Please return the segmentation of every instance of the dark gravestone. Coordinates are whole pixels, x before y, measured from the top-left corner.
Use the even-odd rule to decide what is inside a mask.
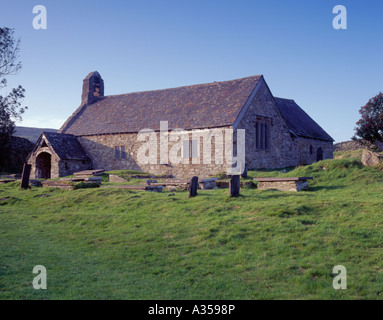
[[[31,169],[31,165],[29,164],[24,164],[22,174],[21,188],[27,189],[28,187],[29,189],[29,181]]]
[[[232,175],[229,186],[230,190],[230,195],[231,197],[235,197],[239,196],[240,192],[240,176],[238,175]]]
[[[241,175],[242,178],[247,178],[248,175],[247,170],[247,163],[245,163],[245,167]]]
[[[192,197],[193,197],[197,196],[198,182],[198,177],[193,177],[190,182],[189,187],[189,198]]]

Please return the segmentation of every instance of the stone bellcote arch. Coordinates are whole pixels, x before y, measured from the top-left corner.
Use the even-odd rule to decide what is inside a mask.
[[[85,79],[83,80],[82,99],[81,106],[83,106],[91,104],[99,99],[99,98],[104,97],[104,82],[100,74],[96,71],[89,73]]]

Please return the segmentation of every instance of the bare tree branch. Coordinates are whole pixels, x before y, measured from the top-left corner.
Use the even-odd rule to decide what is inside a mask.
[[[19,85],[18,87],[13,89],[5,96],[0,96],[0,149],[2,149],[7,141],[15,131],[15,121],[22,121],[22,115],[28,107],[21,107],[21,102],[25,96],[25,90]],[[20,40],[15,40],[14,35],[14,30],[9,28],[3,27],[5,28],[0,28],[0,90],[8,85],[5,76],[14,75],[20,70],[22,66],[19,60]]]
[[[16,40],[14,38],[14,30],[9,28],[0,28],[0,77],[4,77],[8,75],[15,75],[20,70],[22,66],[20,61],[18,61],[19,57],[20,45],[20,39]]]

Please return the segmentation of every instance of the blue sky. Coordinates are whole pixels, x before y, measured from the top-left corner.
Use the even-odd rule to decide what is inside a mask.
[[[337,0],[250,0],[194,0],[106,1],[92,0],[72,1],[2,0],[0,15],[0,25],[15,28],[16,36],[21,38],[21,59],[23,67],[19,74],[8,78],[9,83],[8,90],[20,83],[27,90],[24,104],[30,107],[20,125],[47,128],[59,128],[80,104],[83,77],[92,71],[98,70],[104,79],[106,95],[165,88],[217,81],[229,80],[252,75],[263,74],[274,96],[293,99],[338,142],[347,140],[353,135],[355,123],[359,118],[358,109],[383,89],[383,23],[381,16],[383,9],[383,1]],[[340,4],[347,8],[348,30],[335,30],[332,25],[334,6]],[[46,30],[35,30],[31,23],[35,15],[32,11],[35,5],[44,5],[47,9],[48,24]],[[5,94],[7,89],[3,89],[0,94]]]

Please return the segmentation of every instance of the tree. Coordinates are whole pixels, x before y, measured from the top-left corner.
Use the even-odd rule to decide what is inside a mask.
[[[359,111],[361,115],[360,120],[356,124],[354,139],[358,137],[362,138],[373,143],[377,140],[383,143],[383,94],[381,91],[379,94],[369,100],[366,105],[362,107]]]
[[[4,96],[0,95],[0,147],[4,147],[15,130],[15,121],[17,120],[22,121],[22,115],[28,107],[21,107],[21,101],[25,96],[25,91],[20,85],[18,87],[11,90],[12,91]],[[14,29],[6,28],[0,28],[0,89],[6,88],[7,84],[6,76],[17,74],[22,66],[19,60],[20,40],[15,40],[14,35]]]

